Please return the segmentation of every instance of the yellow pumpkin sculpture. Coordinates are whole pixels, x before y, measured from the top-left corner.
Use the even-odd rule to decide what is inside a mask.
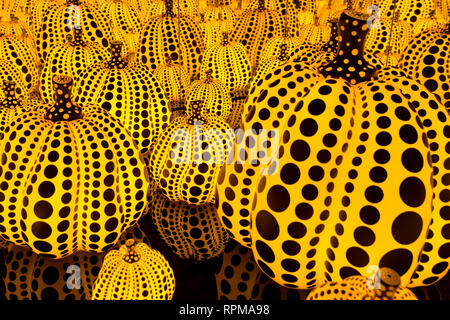
[[[223,254],[219,259],[215,273],[216,287],[217,285],[218,300],[305,300],[309,290],[298,290],[283,287],[273,281],[259,269],[253,257],[251,249],[240,245],[235,240],[230,240],[225,248]]]
[[[27,42],[14,35],[0,35],[0,59],[5,59],[16,67],[21,72],[24,84],[26,82],[27,90],[33,92],[37,92],[39,78],[37,62],[37,57],[34,46],[29,46]]]
[[[402,69],[411,77],[415,79],[422,84],[431,92],[437,95],[448,110],[450,110],[450,56],[447,51],[450,44],[450,22],[446,27],[441,29],[429,30],[415,37],[408,46],[402,56],[399,66]]]
[[[190,109],[191,102],[200,100],[204,102],[202,112],[213,113],[227,121],[232,111],[232,104],[230,95],[227,87],[218,80],[212,78],[212,72],[210,69],[206,74],[206,78],[197,80],[192,83],[188,90],[186,103],[187,107],[186,112],[188,115],[192,112]]]
[[[159,65],[154,72],[154,73],[160,84],[164,92],[169,104],[169,108],[171,112],[171,120],[183,115],[186,110],[186,93],[190,84],[190,79],[183,66],[173,61],[169,55],[166,58],[166,63]]]
[[[177,118],[170,123],[157,140],[147,156],[150,157],[150,174],[164,194],[172,201],[184,201],[190,204],[199,205],[212,202],[214,198],[214,192],[219,171],[231,150],[234,134],[232,130],[224,120],[214,114],[202,113],[203,101],[193,101],[190,106],[191,114]]]
[[[281,15],[278,11],[266,9],[265,0],[258,0],[258,5],[256,8],[246,10],[239,19],[235,27],[230,36],[231,42],[237,42],[242,44],[245,48],[248,54],[253,72],[251,73],[254,74],[259,63],[263,52],[264,46],[269,39],[278,36],[282,36],[283,32],[284,21]]]
[[[203,62],[201,68],[201,78],[206,77],[206,73],[211,69],[213,78],[217,79],[227,86],[231,96],[232,102],[232,110],[228,122],[233,129],[239,126],[239,125],[245,99],[248,93],[248,86],[251,80],[251,65],[245,48],[241,43],[235,42],[230,42],[228,33],[222,33],[222,41],[213,46],[209,47],[206,51],[203,57]]]
[[[397,272],[389,268],[381,268],[375,275],[374,279],[369,279],[362,276],[352,276],[347,278],[340,282],[329,282],[321,286],[314,289],[308,296],[307,300],[417,300],[417,298],[411,290],[400,286],[400,277]]]
[[[55,45],[62,43],[66,40],[67,36],[73,34],[73,30],[82,29],[85,36],[85,40],[88,42],[96,43],[106,49],[112,37],[108,20],[98,7],[87,2],[87,0],[64,0],[67,2],[60,4],[58,3],[49,7],[46,11],[41,26],[38,31],[36,37],[37,52],[41,63],[44,64],[49,53]]]
[[[74,91],[74,102],[82,104],[97,104],[120,120],[133,137],[141,152],[146,152],[152,143],[169,123],[170,115],[168,103],[159,82],[146,66],[132,62],[121,57],[122,43],[117,41],[112,41],[110,45],[111,56],[109,60],[96,63],[81,71],[78,76]]]
[[[450,254],[450,235],[446,220],[449,213],[450,190],[446,181],[450,158],[447,146],[449,135],[447,110],[423,86],[393,70],[380,74],[363,59],[364,39],[368,31],[366,15],[348,9],[341,16],[339,22],[339,51],[334,60],[314,70],[294,62],[284,64],[266,75],[263,81],[251,89],[248,101],[248,114],[243,119],[244,136],[237,135],[237,140],[247,142],[234,153],[239,156],[223,166],[217,183],[216,204],[223,223],[235,239],[252,249],[259,267],[276,282],[287,287],[305,289],[321,285],[328,281],[339,281],[351,275],[365,274],[369,266],[390,267],[400,274],[402,287],[428,285],[440,279],[447,273]],[[252,128],[256,133],[246,134]],[[261,147],[255,150],[258,140]]]
[[[40,82],[40,91],[42,100],[46,103],[54,103],[54,96],[53,77],[56,75],[63,74],[73,78],[77,83],[80,72],[89,66],[104,59],[107,55],[107,50],[96,43],[83,41],[82,29],[75,29],[73,36],[68,36],[67,41],[63,44],[58,44],[54,45],[53,49],[49,51],[48,58],[45,63],[42,70]]]
[[[196,261],[204,261],[219,256],[222,252],[228,240],[228,234],[222,226],[213,203],[198,206],[194,205],[190,205],[182,201],[174,202],[167,199],[160,191],[156,191],[151,209],[152,220],[155,225],[158,232],[166,243],[177,256],[183,259],[192,259]]]
[[[22,98],[24,97],[16,95],[16,83],[12,81],[5,81],[3,90],[4,98],[0,102],[0,140],[2,139],[3,133],[5,129],[10,123],[14,118],[23,113],[31,110],[37,107],[38,103],[34,103]]]
[[[71,101],[72,79],[66,76],[54,76],[55,104],[24,113],[13,119],[5,130],[0,146],[0,182],[0,196],[3,200],[0,206],[0,235],[5,239],[18,245],[28,245],[36,254],[43,254],[52,258],[63,258],[77,251],[85,251],[97,253],[108,250],[116,243],[123,231],[137,222],[146,207],[146,195],[149,184],[146,177],[144,166],[140,159],[139,152],[127,131],[118,121],[99,106],[91,105],[81,107]]]
[[[194,78],[200,71],[201,57],[205,49],[201,31],[199,27],[190,17],[182,15],[176,15],[173,10],[173,0],[164,0],[166,5],[166,12],[162,15],[151,19],[141,31],[141,44],[137,58],[142,64],[149,66],[151,70],[154,70],[160,65],[166,62],[166,58],[168,54],[174,62],[177,62],[184,67],[190,78]]]
[[[103,265],[93,287],[92,294],[92,300],[171,300],[175,289],[175,280],[173,272],[167,260],[157,251],[142,243],[137,243],[134,239],[130,239],[118,250],[114,250],[108,253],[104,259]]]
[[[99,273],[106,253],[95,254],[84,252],[79,252],[62,259],[50,259],[44,256],[33,253],[33,251],[25,247],[11,245],[7,246],[8,252],[6,256],[4,274],[0,275],[5,283],[6,290],[5,295],[8,300],[90,300],[93,284]],[[117,249],[129,239],[134,239],[136,242],[150,244],[144,233],[137,226],[131,228],[124,232],[113,249]]]

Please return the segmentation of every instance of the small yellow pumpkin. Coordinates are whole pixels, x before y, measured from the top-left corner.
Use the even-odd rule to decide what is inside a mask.
[[[114,250],[110,252],[105,256],[102,267],[93,287],[92,294],[92,300],[171,300],[175,289],[175,278],[172,269],[167,261],[162,254],[143,243],[137,243],[134,239],[130,239],[118,250]]]

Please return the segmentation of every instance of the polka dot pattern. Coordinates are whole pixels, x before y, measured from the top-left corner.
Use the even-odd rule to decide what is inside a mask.
[[[450,60],[448,56],[445,52],[450,45],[450,31],[447,26],[447,29],[430,30],[419,35],[409,44],[402,57],[399,67],[403,69],[409,75],[425,86],[428,90],[438,96],[447,109],[450,109]]]
[[[392,286],[387,286],[382,283],[380,288],[369,289],[368,283],[372,281],[362,276],[351,276],[340,282],[329,282],[313,290],[308,296],[307,300],[418,300],[414,293],[410,290],[404,287]],[[384,272],[387,269],[382,269],[380,273]]]
[[[64,44],[56,44],[48,53],[48,58],[43,66],[43,68],[40,79],[40,91],[42,99],[45,103],[54,103],[54,93],[52,80],[55,75],[63,74],[75,79],[76,84],[77,83],[80,72],[92,64],[102,60],[107,56],[107,50],[97,43],[83,41],[85,32],[78,29],[75,29],[73,37],[68,39]]]
[[[73,20],[75,15],[79,15],[80,26],[83,31],[85,41],[96,43],[104,48],[108,48],[108,44],[112,37],[111,30],[107,17],[102,13],[100,9],[93,5],[75,0],[70,0],[62,4],[57,4],[49,7],[43,19],[41,27],[37,33],[36,38],[37,51],[41,64],[44,64],[52,48],[59,43],[64,43],[67,36],[72,34],[73,30],[67,28],[67,23]],[[80,13],[75,13],[74,5],[75,3]]]
[[[164,241],[179,258],[186,259],[192,259],[196,261],[205,261],[218,256],[222,253],[225,246],[228,240],[228,236],[219,219],[214,204],[210,203],[198,206],[193,205],[189,205],[184,202],[173,202],[169,200],[159,191],[157,190],[151,211],[152,216],[152,220]]]
[[[219,171],[231,151],[234,134],[225,121],[213,114],[200,114],[202,102],[195,101],[198,109],[191,108],[194,112],[190,115],[179,117],[172,121],[159,137],[150,151],[144,156],[149,157],[150,169],[150,175],[168,198],[172,201],[184,201],[190,204],[198,205],[213,202],[214,194]]]
[[[207,72],[206,78],[194,81],[189,88],[187,96],[187,108],[186,113],[191,114],[190,106],[191,102],[200,100],[203,101],[203,107],[202,112],[213,113],[227,121],[231,114],[232,108],[232,101],[227,87],[218,80],[212,78],[211,72]]]
[[[141,151],[146,152],[154,141],[168,124],[170,119],[169,104],[156,77],[150,73],[148,68],[140,64],[131,62],[121,56],[122,43],[112,41],[111,46],[111,53],[109,61],[97,62],[79,73],[78,80],[74,90],[74,102],[82,104],[97,104],[121,121],[128,130]]]
[[[218,299],[224,300],[305,300],[309,290],[299,290],[283,287],[279,285],[272,280],[261,271],[255,261],[252,252],[248,248],[241,246],[236,241],[230,241],[226,247],[215,272],[215,276],[218,293]],[[286,259],[285,263],[289,264],[296,263]]]
[[[99,106],[91,105],[83,106],[80,115],[80,107],[71,103],[69,90],[61,86],[56,89],[57,104],[36,110],[23,113],[12,121],[4,131],[4,137],[0,145],[1,164],[0,169],[0,196],[3,200],[0,209],[0,233],[2,237],[18,245],[28,245],[36,254],[43,254],[53,258],[62,258],[81,250],[97,253],[107,250],[115,244],[124,230],[133,225],[142,214],[146,204],[145,196],[149,185],[144,174],[144,166],[140,160],[139,153],[127,131],[119,122]]]
[[[4,273],[1,275],[5,284],[7,300],[90,300],[93,283],[96,279],[99,273],[105,254],[94,254],[83,252],[76,253],[66,258],[60,259],[50,259],[46,257],[35,253],[27,248],[18,246],[10,245],[6,256]],[[129,239],[133,239],[139,243],[149,243],[147,238],[143,232],[137,227],[133,227],[124,232],[113,249],[117,249]],[[71,275],[75,275],[75,271],[70,272],[69,266],[76,266],[80,268],[80,275],[81,279],[80,288],[68,289],[67,282]]]
[[[141,63],[148,66],[151,70],[155,70],[160,64],[164,64],[168,55],[172,58],[173,61],[181,64],[185,69],[190,78],[195,77],[200,71],[200,66],[202,62],[202,55],[205,49],[200,28],[190,17],[182,15],[176,15],[172,10],[172,1],[168,1],[166,11],[163,15],[150,19],[141,32],[141,44],[137,58]]]
[[[271,71],[251,91],[247,103],[249,107],[243,123],[244,130],[267,128],[279,129],[279,133],[260,136],[268,147],[254,163],[226,164],[220,172],[216,196],[216,204],[223,223],[232,236],[241,243],[252,248],[256,261],[264,273],[281,285],[303,289],[315,287],[329,281],[339,281],[353,275],[364,275],[368,266],[375,265],[394,269],[401,277],[401,285],[418,286],[436,281],[445,274],[448,266],[445,262],[447,244],[445,222],[440,216],[447,206],[448,187],[443,177],[449,154],[446,147],[448,131],[446,110],[423,86],[403,76],[401,70],[391,69],[378,73],[378,80],[362,82],[354,85],[343,79],[324,78],[316,72],[293,62],[289,62]],[[249,137],[236,137],[236,144],[257,137],[257,133]],[[239,191],[230,197],[224,190],[230,186]],[[241,153],[244,161],[251,151],[247,145]],[[294,259],[299,265],[285,265],[284,259]],[[272,146],[277,140],[281,143],[276,147]],[[289,98],[290,104],[281,103]]]
[[[4,59],[14,65],[20,72],[24,83],[28,91],[36,91],[39,77],[36,64],[37,58],[34,47],[29,45],[22,39],[13,35],[0,35],[0,59]]]
[[[173,272],[169,264],[162,254],[143,243],[136,244],[136,240],[130,239],[118,250],[113,250],[106,255],[101,269],[92,291],[92,300],[171,300],[175,289],[175,280]]]
[[[415,1],[403,0],[399,1],[395,0],[380,0],[377,4],[380,9],[380,13],[381,17],[392,18],[394,6],[396,6],[396,10],[399,14],[399,19],[407,21],[413,24],[417,22],[421,17],[429,17],[432,11],[435,6],[433,0]],[[367,9],[367,6],[363,7]]]
[[[235,27],[230,36],[230,41],[241,43],[245,48],[249,57],[252,70],[252,74],[254,74],[260,62],[264,47],[268,40],[276,36],[281,36],[283,32],[284,19],[278,11],[268,9],[265,5],[265,0],[258,0],[258,7],[253,9],[246,10],[240,17],[237,22]]]

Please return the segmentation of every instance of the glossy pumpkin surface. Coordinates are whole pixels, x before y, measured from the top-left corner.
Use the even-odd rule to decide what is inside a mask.
[[[114,250],[108,253],[104,259],[103,265],[93,287],[92,296],[92,300],[170,300],[175,290],[175,280],[172,269],[165,258],[157,251],[142,243],[136,243],[135,239],[130,239],[118,250]]]
[[[0,232],[2,237],[18,245],[27,245],[36,253],[46,255],[53,258],[61,258],[81,250],[97,253],[110,249],[118,240],[123,230],[135,224],[145,209],[148,183],[144,174],[144,165],[140,162],[139,152],[125,128],[115,119],[99,106],[93,105],[80,106],[73,103],[69,97],[73,84],[72,79],[58,75],[54,80],[56,104],[23,113],[13,120],[4,131],[4,136],[0,146],[0,153],[2,158],[0,177],[2,181],[1,196],[5,199],[0,210],[7,213],[0,216]],[[18,202],[18,193],[23,195]]]
[[[365,274],[367,266],[389,267],[400,273],[402,286],[415,286],[433,283],[445,274],[448,267],[448,246],[446,220],[440,216],[448,210],[448,187],[443,179],[449,152],[440,146],[446,145],[449,133],[447,129],[448,114],[443,106],[424,87],[394,71],[376,76],[370,66],[363,66],[361,70],[355,70],[361,78],[355,84],[343,79],[352,69],[345,70],[338,59],[345,59],[351,55],[341,45],[342,57],[337,56],[333,63],[342,69],[334,70],[333,64],[325,64],[316,72],[297,63],[286,64],[270,72],[259,85],[253,88],[248,99],[249,112],[244,121],[244,129],[272,128],[258,138],[268,142],[263,156],[249,159],[250,149],[243,147],[238,163],[224,165],[219,177],[216,197],[218,210],[226,227],[239,242],[252,248],[259,267],[270,277],[284,286],[295,288],[309,288],[331,281],[338,281],[351,275]],[[354,28],[367,28],[364,18],[355,23],[350,13],[341,15],[340,22],[344,30],[354,23]],[[235,142],[256,139],[256,135],[237,137]],[[291,100],[289,105],[280,102],[287,97]],[[396,202],[395,210],[388,209]],[[348,78],[353,81],[357,78],[353,75]],[[278,135],[272,130],[280,128]],[[344,42],[347,34],[341,33]],[[236,191],[230,196],[232,186]],[[279,145],[272,146],[279,139]]]
[[[146,152],[152,143],[169,123],[170,115],[168,102],[157,79],[146,66],[129,61],[121,56],[122,42],[111,42],[110,57],[107,61],[94,63],[79,73],[77,84],[74,89],[74,101],[81,104],[97,104],[121,121],[128,130],[138,146],[141,152]]]

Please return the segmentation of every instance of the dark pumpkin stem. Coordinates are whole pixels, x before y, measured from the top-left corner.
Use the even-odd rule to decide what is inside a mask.
[[[284,44],[281,44],[280,49],[280,53],[278,58],[280,61],[284,61],[288,60],[287,44],[286,43],[282,43]]]
[[[122,57],[122,51],[123,43],[120,41],[111,41],[110,43],[110,47],[111,59],[107,62],[107,67],[111,69],[115,68],[122,69],[126,67],[127,63]]]
[[[67,40],[74,46],[83,46],[86,44],[83,40],[82,29],[80,28],[75,28],[73,33],[73,37],[72,35],[67,35]]]
[[[380,269],[379,273],[380,275],[380,279],[379,288],[375,288],[374,291],[375,295],[374,298],[379,299],[388,300],[392,300],[401,283],[401,278],[397,272],[390,268],[385,267]]]
[[[329,21],[331,28],[330,40],[321,48],[323,51],[330,52],[335,52],[338,48],[338,20],[334,19]]]
[[[171,55],[167,54],[166,55],[166,65],[170,66],[171,64],[172,66],[173,61],[171,57]]]
[[[19,20],[19,18],[18,17],[13,14],[15,13],[11,13],[10,16],[11,23],[12,22],[18,22]]]
[[[165,2],[166,11],[166,15],[169,16],[174,17],[175,15],[173,11],[173,0],[164,0]]]
[[[0,102],[0,108],[14,108],[22,104],[21,103],[21,102],[16,95],[16,82],[12,81],[5,81],[4,84],[3,91],[5,95],[5,99],[4,100]]]
[[[55,102],[53,106],[48,109],[46,115],[45,119],[51,120],[55,122],[60,121],[70,121],[80,119],[82,118],[82,114],[81,107],[73,103],[71,98],[73,85],[73,79],[67,76],[63,75],[57,75],[53,77],[53,87],[55,91],[54,96]]]
[[[222,46],[225,46],[229,44],[229,34],[227,32],[223,32],[222,35]]]
[[[212,71],[210,68],[208,71],[207,69],[206,73],[205,71],[206,75],[205,83],[209,83],[209,84],[213,82]]]
[[[128,239],[125,243],[125,245],[127,249],[127,254],[122,258],[128,263],[134,263],[140,260],[140,256],[136,251],[136,246],[137,244],[135,240],[133,239]]]
[[[187,124],[194,125],[195,123],[196,122],[200,122],[204,123],[205,122],[205,118],[202,115],[203,101],[199,100],[195,100],[197,101],[192,101],[190,104],[190,108],[191,112],[187,122],[189,123]]]
[[[376,79],[377,69],[368,63],[364,58],[364,46],[367,35],[369,31],[367,24],[368,15],[366,14],[347,9],[341,15],[338,24],[339,40],[337,56],[330,62],[319,67],[319,71],[322,75],[334,78],[341,78],[346,80],[353,84]]]
[[[265,8],[265,0],[258,0],[258,9],[260,10],[264,10]]]

